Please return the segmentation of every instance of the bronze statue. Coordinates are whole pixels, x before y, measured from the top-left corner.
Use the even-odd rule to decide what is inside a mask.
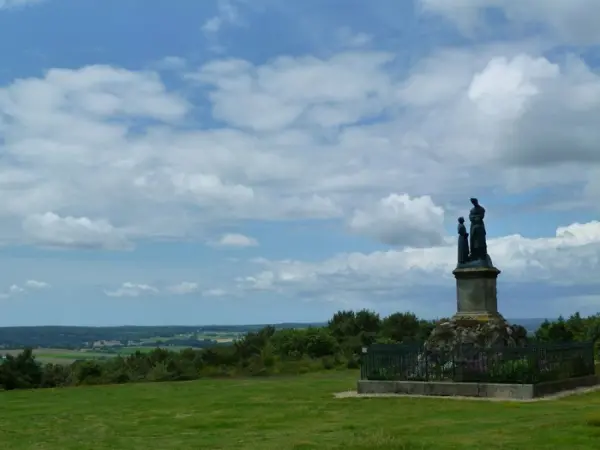
[[[466,264],[469,260],[469,242],[468,237],[469,235],[464,224],[464,218],[459,216],[458,221],[459,224],[457,228],[459,237],[458,238],[458,264]]]
[[[473,261],[486,261],[488,256],[487,252],[486,233],[484,221],[485,213],[485,209],[481,206],[476,198],[470,198],[473,208],[470,210],[469,217],[471,223],[470,230],[470,249],[471,251],[469,260]]]
[[[485,213],[485,209],[481,206],[476,198],[470,198],[471,202],[473,206],[469,213],[470,229],[468,233],[465,226],[463,217],[458,217],[458,263],[457,268],[493,267],[492,260],[487,252],[486,231],[484,221]]]

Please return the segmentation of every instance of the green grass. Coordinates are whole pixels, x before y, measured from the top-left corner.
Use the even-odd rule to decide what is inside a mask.
[[[123,347],[115,349],[115,353],[113,355],[119,354],[122,355],[128,355],[133,354],[137,352],[146,353],[153,351],[157,347],[149,347],[139,346],[135,347],[134,346],[130,347]]]
[[[40,348],[33,351],[36,360],[43,364],[49,363],[58,364],[63,364],[67,365],[72,363],[77,360],[106,358],[117,355],[108,353],[89,351],[81,351],[53,348]],[[0,350],[0,354],[10,354],[15,356],[21,353],[21,349]]]
[[[50,390],[0,392],[0,442],[3,448],[14,450],[34,449],[41,450],[137,450],[242,449],[246,450],[327,449],[363,450],[428,449],[597,449],[600,441],[600,392],[535,403],[516,403],[417,398],[358,398],[334,399],[332,393],[354,389],[357,372],[333,372],[289,378],[213,380],[189,382],[70,388]]]

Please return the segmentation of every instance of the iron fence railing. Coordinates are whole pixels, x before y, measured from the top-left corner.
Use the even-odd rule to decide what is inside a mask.
[[[560,344],[535,343],[522,347],[477,348],[473,346],[464,345],[451,351],[428,350],[421,344],[375,344],[363,349],[361,364],[361,379],[366,380],[398,380],[476,382],[533,384],[543,382],[585,376],[594,374],[594,342],[579,342]]]

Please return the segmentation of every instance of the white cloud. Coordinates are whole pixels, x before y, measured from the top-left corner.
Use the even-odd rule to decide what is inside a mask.
[[[184,295],[192,293],[198,291],[199,287],[198,283],[192,282],[182,282],[177,284],[169,286],[168,291],[173,294],[180,295]]]
[[[442,244],[444,230],[443,226],[444,216],[444,210],[440,207],[435,205],[429,196],[411,198],[408,194],[390,194],[373,205],[355,211],[349,223],[350,228],[356,232],[374,237],[385,244],[411,246],[430,246]]]
[[[269,290],[273,289],[277,278],[276,274],[270,270],[266,270],[254,275],[242,278],[238,278],[237,280],[241,285],[246,286],[251,289],[260,291]],[[291,278],[287,274],[289,272],[282,271],[279,275],[278,279],[283,282],[287,281]]]
[[[167,93],[158,76],[151,72],[134,72],[106,66],[89,66],[78,70],[52,69],[41,79],[21,79],[0,90],[0,132],[3,138],[2,151],[5,157],[0,168],[0,191],[7,200],[0,205],[0,214],[4,219],[0,235],[7,239],[21,238],[22,234],[15,229],[21,221],[29,239],[40,241],[45,245],[74,246],[79,245],[75,235],[83,238],[83,245],[99,247],[122,247],[124,238],[112,224],[116,216],[134,235],[165,234],[165,227],[173,229],[168,217],[158,217],[146,199],[148,194],[131,182],[149,169],[148,160],[162,150],[141,139],[150,124],[157,126],[174,123],[184,117],[188,108],[187,102],[175,94]]]
[[[379,114],[393,101],[390,95],[392,85],[388,75],[382,68],[394,58],[390,53],[366,52],[338,54],[329,60],[323,60],[312,57],[281,57],[264,66],[254,67],[244,60],[225,60],[206,64],[196,73],[188,77],[214,87],[210,97],[213,102],[213,115],[217,118],[226,121],[232,125],[258,131],[273,131],[296,124],[303,124],[321,127],[333,127],[355,123],[363,118]]]
[[[30,279],[25,282],[25,286],[28,288],[39,290],[37,289],[46,289],[50,287],[51,286],[47,283],[42,281],[34,280]]]
[[[234,0],[217,0],[217,4],[218,14],[206,20],[202,26],[202,31],[207,34],[214,34],[219,32],[224,25],[233,25],[238,24],[240,19],[237,7],[234,4]]]
[[[377,52],[345,52],[326,59],[311,57],[280,57],[258,67],[244,60],[214,60],[191,76],[208,88],[214,115],[224,122],[221,128],[194,130],[177,128],[190,109],[188,102],[165,88],[157,74],[94,65],[77,70],[50,70],[43,78],[18,80],[0,91],[0,131],[4,138],[3,150],[9,157],[0,168],[0,192],[6,200],[0,206],[0,238],[63,247],[126,248],[137,239],[198,237],[205,231],[201,225],[244,220],[315,219],[342,218],[366,232],[359,218],[376,211],[379,200],[392,192],[404,192],[413,199],[429,195],[435,204],[449,204],[480,189],[521,190],[531,187],[588,183],[586,198],[595,198],[597,175],[590,164],[569,171],[555,166],[590,161],[597,157],[594,143],[599,140],[596,116],[600,110],[600,82],[594,72],[574,57],[559,64],[510,46],[496,46],[437,52],[414,66],[408,75],[393,72],[394,54]],[[259,114],[256,101],[266,107]]]
[[[0,292],[0,299],[5,299],[12,298],[21,294],[24,294],[31,290],[38,290],[50,288],[49,284],[45,282],[34,280],[27,280],[24,284],[24,286],[22,286],[15,284],[10,285],[8,289],[4,292]]]
[[[46,0],[0,0],[0,10],[20,7],[32,5],[41,3]]]
[[[15,294],[21,293],[25,291],[23,288],[17,285],[14,284],[9,287],[8,291],[10,295]]]
[[[9,224],[23,222],[28,239],[47,245],[122,248],[137,238],[178,238],[203,233],[198,222],[249,219],[340,218],[391,190],[419,193],[418,180],[452,178],[449,172],[429,163],[426,152],[421,159],[414,157],[411,142],[394,122],[365,127],[356,122],[382,112],[396,101],[393,95],[399,86],[384,68],[392,54],[360,52],[340,54],[329,59],[305,58],[280,58],[257,68],[247,62],[224,60],[205,65],[196,76],[213,87],[215,114],[248,128],[248,132],[229,128],[183,131],[170,125],[184,119],[189,107],[186,101],[167,91],[156,74],[93,65],[76,71],[50,70],[44,78],[20,80],[0,91],[0,128],[5,138],[4,150],[17,164],[0,166],[0,188],[7,200],[0,207],[6,229],[0,229],[6,239],[21,237]],[[248,113],[254,108],[240,106],[258,96],[266,95],[301,112],[297,120],[280,120],[286,113],[277,107],[267,114]],[[249,75],[257,81],[254,87],[243,85]],[[330,128],[330,137],[322,138],[323,124]],[[255,128],[271,130],[268,134],[254,133]],[[350,125],[336,130],[337,123]]]
[[[214,16],[209,19],[203,24],[202,29],[205,33],[217,33],[220,29],[222,24],[222,20],[220,17]]]
[[[251,237],[242,234],[236,233],[229,233],[223,235],[216,241],[211,244],[224,247],[249,247],[258,246],[258,241]]]
[[[347,47],[351,48],[362,47],[372,42],[373,36],[369,34],[362,32],[354,32],[348,27],[342,27],[336,31],[335,35],[337,39],[342,47]]]
[[[479,51],[458,51],[438,53],[414,68],[413,72],[399,92],[400,99],[412,112],[409,121],[413,141],[421,148],[422,156],[415,158],[415,164],[423,164],[429,158],[431,167],[445,167],[448,174],[452,174],[454,181],[439,174],[428,173],[425,178],[437,184],[429,187],[439,194],[444,189],[459,189],[463,191],[493,187],[505,192],[523,191],[535,187],[567,187],[579,194],[584,183],[593,183],[597,177],[592,165],[582,163],[599,161],[595,143],[600,137],[599,129],[593,125],[600,117],[600,78],[581,60],[571,55],[560,63],[541,56],[493,47]],[[502,50],[507,56],[493,56]]]
[[[105,143],[109,137],[116,137],[122,129],[118,127],[114,128],[94,123],[92,119],[118,115],[124,117],[146,117],[168,122],[179,119],[187,112],[188,106],[183,99],[167,94],[157,75],[151,72],[133,72],[123,69],[100,65],[92,65],[77,70],[61,69],[50,69],[42,80],[33,78],[17,80],[10,87],[0,90],[0,107],[3,112],[4,123],[32,127],[32,129],[16,129],[9,135],[19,135],[18,131],[22,132],[43,132],[58,137],[67,130],[61,126],[74,118],[71,114],[79,116],[69,129],[74,133],[73,137],[82,136],[82,132],[103,131],[110,135],[100,142]],[[57,126],[61,127],[54,135],[52,128]],[[67,148],[72,151],[85,149]],[[32,109],[32,105],[37,105],[39,109]]]
[[[541,89],[536,82],[554,79],[559,76],[559,68],[544,58],[531,58],[525,55],[520,55],[510,61],[503,57],[493,58],[482,71],[474,75],[473,79],[468,91],[468,98],[475,103],[484,114],[497,117],[501,119],[518,117],[524,114],[530,100],[541,93]]]
[[[589,182],[585,195],[595,197],[597,176],[590,164],[568,171],[555,165],[590,161],[597,157],[594,143],[599,140],[596,116],[600,110],[600,82],[596,74],[575,57],[558,63],[512,47],[499,45],[468,50],[450,50],[434,53],[402,77],[393,71],[394,54],[377,52],[345,52],[326,59],[311,57],[281,57],[259,66],[240,60],[216,60],[189,76],[208,87],[214,115],[225,122],[222,128],[195,130],[176,128],[191,108],[187,101],[168,91],[156,74],[95,65],[77,70],[50,70],[44,78],[18,80],[0,91],[0,130],[4,137],[3,151],[11,157],[0,168],[0,191],[6,199],[0,206],[2,240],[26,240],[48,246],[85,246],[97,248],[128,248],[135,239],[196,237],[203,233],[202,223],[217,224],[224,221],[343,218],[366,234],[366,215],[381,211],[380,200],[391,192],[402,192],[415,199],[428,194],[435,204],[446,204],[482,188],[521,190],[536,186]],[[267,107],[259,114],[255,102],[265,98]],[[387,217],[380,227],[400,218]],[[376,116],[382,119],[369,124],[362,123]],[[377,234],[394,232],[380,229]]]
[[[370,301],[377,302],[377,297],[404,298],[407,289],[441,286],[449,286],[453,283],[452,271],[456,266],[456,245],[442,245],[428,248],[409,248],[369,253],[354,253],[340,254],[320,262],[307,262],[291,260],[277,261],[260,260],[264,270],[253,275],[237,278],[237,286],[242,291],[276,291],[278,295],[301,296],[342,301],[358,294],[358,299],[368,297]],[[502,270],[501,279],[502,283],[543,283],[550,286],[588,284],[600,285],[595,273],[600,269],[600,221],[557,228],[555,237],[543,238],[525,238],[517,234],[488,240],[488,249],[495,265]],[[410,302],[410,308],[422,308],[418,299]],[[432,300],[428,304],[430,308],[438,304]]]
[[[153,70],[135,70],[103,65],[50,70],[37,76],[14,79],[0,88],[0,242],[68,248],[125,249],[151,241],[205,242],[213,233],[232,229],[244,234],[222,237],[222,244],[240,246],[255,243],[244,226],[250,221],[267,221],[287,234],[271,233],[268,240],[291,239],[300,228],[324,240],[320,233],[356,233],[402,249],[368,253],[369,240],[332,238],[331,246],[347,246],[348,253],[326,257],[320,262],[298,261],[295,245],[286,246],[288,261],[239,262],[210,268],[218,278],[230,271],[234,286],[221,279],[192,281],[198,272],[177,273],[177,263],[150,275],[143,269],[121,274],[119,265],[84,276],[86,282],[111,287],[107,295],[168,295],[193,291],[205,296],[235,296],[252,289],[259,298],[292,294],[353,304],[392,297],[410,303],[414,289],[453,285],[450,273],[457,255],[453,244],[446,247],[443,228],[454,231],[457,203],[478,194],[489,209],[490,231],[516,230],[523,219],[536,221],[530,209],[562,208],[559,222],[588,221],[597,211],[600,192],[600,84],[594,48],[569,45],[598,42],[599,16],[590,12],[591,1],[421,0],[424,10],[445,15],[477,39],[457,48],[446,47],[448,28],[422,18],[401,18],[419,26],[408,35],[427,34],[427,39],[406,40],[389,28],[373,26],[372,19],[391,10],[383,5],[367,7],[359,29],[342,27],[312,7],[232,0],[218,2],[214,17],[200,18],[209,47],[221,49],[233,27],[243,26],[244,9],[285,9],[294,19],[294,33],[311,27],[312,37],[301,42],[304,49],[319,41],[315,54],[284,54],[289,35],[276,41],[277,55],[267,43],[256,60],[217,58],[198,67],[176,55],[142,65]],[[489,240],[492,257],[504,272],[501,279],[511,283],[595,283],[590,274],[597,265],[597,225],[590,223],[558,230],[555,238],[534,239],[536,231]],[[482,13],[488,5],[508,16],[498,32]],[[121,280],[170,280],[152,285],[120,284]],[[17,286],[28,291],[36,288],[20,281]],[[27,279],[18,273],[5,281]],[[398,26],[396,14],[385,18]],[[316,245],[320,255],[330,247]],[[54,286],[64,283],[47,275]],[[543,206],[539,197],[553,197]]]
[[[196,282],[184,281],[182,282],[169,284],[158,287],[154,285],[140,283],[124,282],[119,288],[112,290],[105,290],[104,294],[110,297],[139,297],[151,295],[153,296],[160,295],[188,295],[199,291],[200,285]]]
[[[124,249],[130,248],[130,244],[125,237],[123,232],[115,228],[105,220],[92,220],[86,217],[61,217],[54,213],[48,213],[29,216],[23,221],[23,229],[29,238],[35,242],[52,247]]]
[[[222,53],[225,49],[223,45],[220,42],[219,36],[226,27],[239,26],[244,25],[238,8],[239,0],[216,0],[217,10],[217,14],[205,20],[201,27],[201,31],[202,31],[209,44],[209,49],[216,53]]]
[[[125,282],[120,287],[115,290],[111,291],[105,291],[105,294],[110,297],[137,297],[147,295],[154,295],[159,293],[159,290],[153,286],[146,284],[140,284],[129,282]]]
[[[219,288],[215,288],[213,289],[209,289],[202,292],[202,295],[208,297],[221,297],[227,295],[227,292],[224,290]]]
[[[170,71],[177,71],[185,69],[187,66],[187,60],[184,58],[176,56],[168,56],[161,59],[151,66],[157,68],[155,69]]]
[[[590,44],[597,44],[600,40],[600,17],[594,13],[598,5],[596,0],[532,0],[525,2],[518,0],[419,0],[424,10],[441,14],[453,21],[464,31],[472,33],[484,26],[483,21],[485,16],[481,13],[486,9],[492,8],[502,11],[509,21],[522,25],[540,25],[552,32],[556,37],[569,43]]]
[[[532,166],[541,164],[570,162],[599,158],[594,141],[600,137],[600,132],[591,126],[592,118],[600,116],[600,78],[592,73],[579,61],[572,59],[562,68],[542,57],[534,58],[527,55],[520,55],[512,59],[493,58],[483,70],[474,76],[468,91],[468,97],[481,118],[480,123],[487,123],[486,127],[496,144],[487,147],[488,152],[496,151],[508,164]]]
[[[48,246],[123,249],[140,239],[206,239],[206,233],[220,225],[241,226],[244,220],[337,219],[351,230],[395,245],[420,246],[441,244],[444,206],[449,212],[458,199],[486,190],[501,198],[507,190],[520,191],[547,186],[570,186],[572,196],[584,190],[589,201],[600,192],[597,168],[599,135],[600,81],[595,71],[576,58],[549,58],[533,46],[517,44],[437,50],[405,71],[392,52],[348,51],[326,57],[280,56],[261,64],[232,59],[214,60],[187,77],[196,81],[194,95],[207,94],[208,105],[192,104],[167,88],[156,73],[103,66],[51,70],[42,77],[17,80],[0,90],[0,129],[4,159],[0,168],[0,192],[5,200],[0,206],[0,237],[4,241],[23,241]],[[441,247],[339,256],[314,267],[301,262],[282,263],[242,278],[240,284],[257,289],[279,289],[308,279],[317,289],[326,277],[335,288],[358,289],[372,281],[377,292],[388,288],[387,272],[394,288],[418,283],[434,270],[444,275],[456,256],[453,247]],[[542,277],[550,273],[541,242],[511,236],[493,242],[497,249],[494,259],[512,255],[506,266],[520,264]],[[196,105],[212,113],[218,125],[193,128],[186,119]],[[148,292],[130,283],[113,295]],[[559,238],[571,255],[584,251]],[[526,253],[515,256],[509,244]],[[252,240],[229,240],[239,246]]]
[[[211,174],[193,173],[195,174],[175,174],[171,179],[176,193],[180,195],[187,195],[201,203],[208,202],[224,202],[233,203],[251,201],[255,195],[253,189],[244,185],[224,183],[218,176]]]

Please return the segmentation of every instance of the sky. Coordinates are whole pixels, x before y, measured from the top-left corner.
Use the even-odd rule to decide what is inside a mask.
[[[456,217],[467,216],[473,195],[486,209],[487,246],[493,262],[502,272],[498,280],[499,310],[509,319],[597,313],[600,307],[600,19],[596,0],[333,0],[106,0],[0,0],[0,325],[196,325],[323,321],[339,310],[368,308],[383,315],[405,310],[430,319],[451,315],[455,311]]]

